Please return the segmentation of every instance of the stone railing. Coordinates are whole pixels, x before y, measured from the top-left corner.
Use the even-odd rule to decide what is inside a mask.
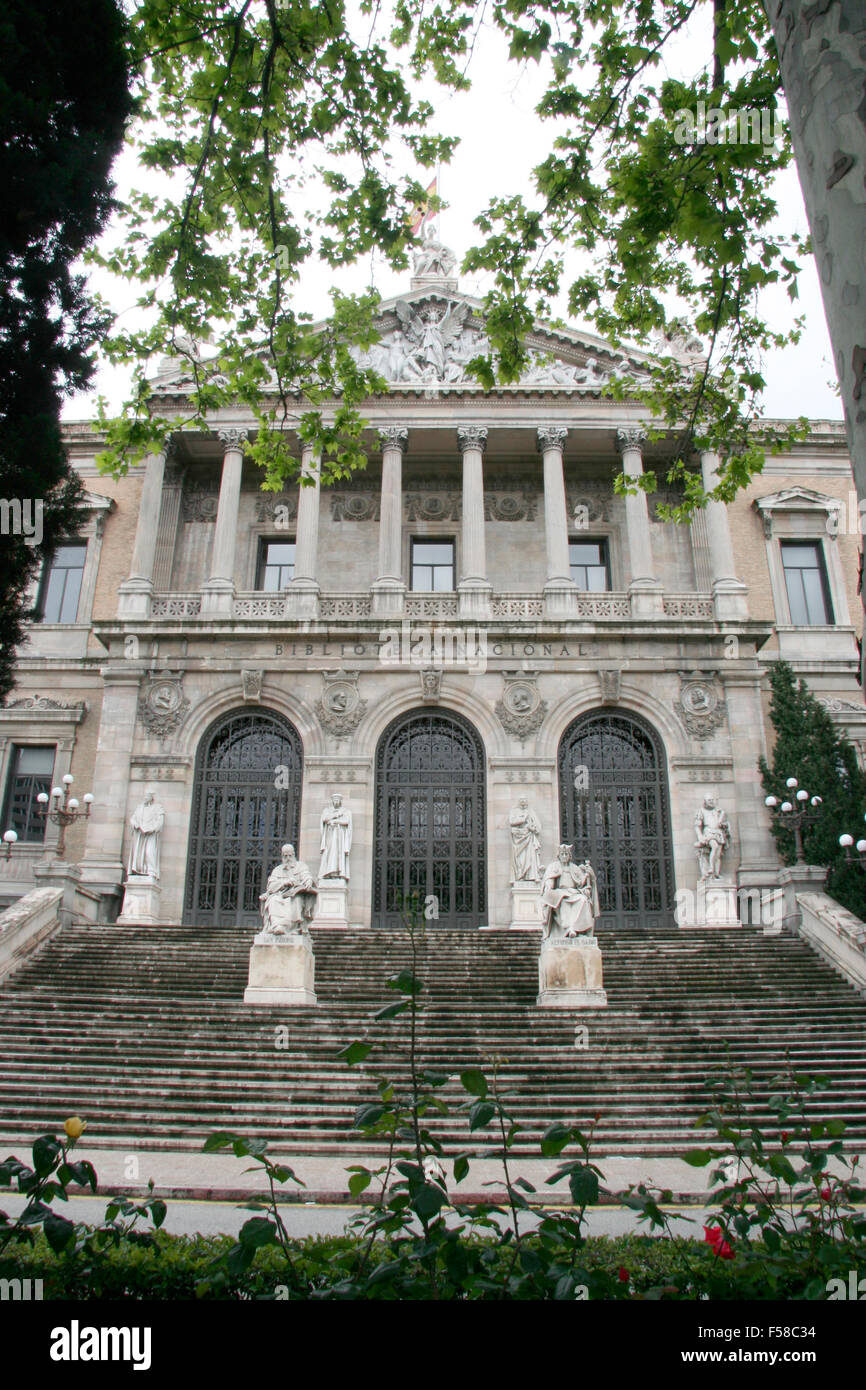
[[[410,618],[428,618],[437,619],[458,617],[458,600],[455,594],[416,593],[408,593],[405,598],[405,615]]]
[[[824,892],[807,892],[796,893],[796,901],[800,911],[799,935],[846,977],[854,987],[866,995],[866,924]]]
[[[338,594],[329,593],[320,597],[318,603],[318,614],[321,619],[342,619],[369,618],[372,613],[372,601],[369,594],[357,593],[350,593]]]
[[[182,618],[199,616],[201,612],[201,598],[199,594],[179,593],[165,593],[154,595],[151,601],[150,614],[152,618]]]
[[[237,595],[233,600],[232,615],[236,618],[260,619],[284,618],[286,614],[286,596],[284,592],[266,594],[254,591]]]
[[[574,617],[600,622],[632,618],[629,594],[622,592],[578,592],[574,599]],[[238,593],[233,601],[233,617],[244,620],[292,620],[292,612],[286,592],[274,593],[253,591]],[[365,591],[347,593],[324,592],[318,599],[318,618],[322,620],[340,620],[367,619],[373,616],[371,595]],[[491,618],[503,620],[529,621],[544,618],[544,598],[536,593],[499,592],[491,597]],[[415,593],[406,593],[403,614],[412,619],[451,620],[459,617],[458,596],[454,593]],[[676,620],[712,620],[714,616],[713,599],[705,594],[682,593],[664,595],[664,617]],[[201,595],[187,593],[160,593],[151,599],[151,617],[159,619],[198,618],[201,614]]]
[[[0,914],[0,979],[14,970],[23,959],[60,927],[60,908],[64,893],[61,887],[50,886],[33,889]]]
[[[712,598],[696,593],[688,593],[667,596],[663,598],[665,616],[675,618],[705,618],[712,619],[714,615],[714,606]]]

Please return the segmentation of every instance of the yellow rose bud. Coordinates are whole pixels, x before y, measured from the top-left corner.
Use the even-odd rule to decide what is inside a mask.
[[[68,1118],[64,1125],[65,1132],[70,1139],[75,1140],[79,1139],[86,1128],[86,1122],[77,1117]]]

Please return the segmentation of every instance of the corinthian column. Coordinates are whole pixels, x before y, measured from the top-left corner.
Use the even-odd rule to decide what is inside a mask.
[[[294,575],[287,593],[286,616],[311,620],[317,616],[320,587],[318,581],[318,541],[320,498],[320,463],[311,445],[305,443],[302,453],[298,500],[295,563]]]
[[[243,458],[243,446],[248,434],[244,428],[229,427],[218,430],[218,434],[224,446],[224,451],[217,517],[215,526],[211,557],[210,576],[202,589],[202,616],[231,617],[235,590],[234,581],[236,547]]]
[[[662,587],[654,572],[646,492],[639,490],[625,496],[627,547],[631,562],[631,581],[629,589],[632,616],[655,616],[663,613],[663,598]],[[643,476],[642,447],[646,440],[646,432],[638,428],[617,429],[617,446],[622,455],[624,475],[635,482]]]
[[[458,444],[463,457],[462,523],[461,541],[462,551],[461,577],[458,583],[459,607],[460,616],[486,617],[490,615],[491,587],[487,579],[485,535],[483,472],[483,454],[489,433],[485,427],[470,426],[457,428]]]
[[[709,501],[705,510],[715,615],[718,620],[743,620],[748,618],[747,586],[737,577],[726,506],[720,501]],[[713,490],[718,482],[719,456],[708,451],[701,454],[702,481],[705,491]]]
[[[118,616],[124,618],[147,618],[150,613],[150,600],[152,595],[155,557],[166,460],[171,448],[171,439],[169,435],[162,450],[149,456],[146,464],[129,577],[119,586]]]
[[[403,513],[402,488],[402,459],[407,447],[408,429],[395,425],[379,430],[379,436],[383,452],[380,515],[378,573],[371,588],[373,614],[385,616],[399,615],[403,612],[405,589],[402,560],[402,535]]]
[[[547,619],[568,618],[576,615],[576,589],[570,570],[567,507],[563,468],[563,448],[568,429],[550,426],[537,429],[537,444],[543,459],[544,512],[546,551],[546,580],[544,588],[544,614]]]

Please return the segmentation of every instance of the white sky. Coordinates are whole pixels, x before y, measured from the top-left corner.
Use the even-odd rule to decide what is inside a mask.
[[[470,70],[474,85],[468,93],[450,94],[431,84],[424,92],[436,105],[438,129],[462,137],[451,164],[441,170],[440,194],[448,205],[440,217],[441,237],[461,257],[479,236],[472,222],[490,198],[520,192],[531,198],[530,170],[544,157],[556,132],[553,122],[541,122],[533,112],[543,88],[543,76],[535,65],[508,63],[504,43],[495,32],[485,31]],[[767,384],[764,413],[771,417],[842,418],[815,264],[809,257],[800,280],[800,299],[793,309],[784,289],[768,291],[760,303],[769,320],[782,327],[798,312],[806,317],[801,344],[773,353],[764,365]],[[371,282],[385,299],[408,288],[408,273],[396,274],[378,258],[369,259],[337,274],[322,264],[309,262],[304,272],[297,307],[319,317],[327,314],[331,287],[361,293]],[[85,419],[94,412],[97,394],[106,394],[113,409],[120,408],[127,379],[125,372],[102,367],[93,392],[71,399],[63,412],[66,418]],[[777,189],[781,228],[787,233],[809,231],[795,167],[779,177]],[[110,304],[126,318],[135,302],[137,291],[100,274],[93,281]],[[120,159],[114,171],[120,197],[143,181],[131,154]],[[685,51],[688,66],[701,67],[706,50],[700,35],[692,36]],[[460,288],[478,296],[488,287],[479,276],[461,277]],[[426,182],[425,173],[406,168]]]

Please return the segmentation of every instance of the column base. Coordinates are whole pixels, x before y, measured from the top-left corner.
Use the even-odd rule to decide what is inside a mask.
[[[722,579],[713,581],[712,588],[715,616],[718,621],[744,621],[748,619],[747,586],[737,579]]]
[[[124,898],[122,910],[118,918],[118,925],[160,925],[159,905],[160,895],[160,886],[158,880],[148,875],[136,876],[127,879],[124,885]]]
[[[317,1005],[314,983],[315,966],[311,939],[307,933],[294,933],[276,938],[262,931],[255,939],[250,951],[248,984],[244,994],[244,1003],[248,1005],[310,1007]]]
[[[537,1005],[541,1007],[580,1009],[607,1007],[608,1000],[603,984],[602,956],[595,937],[547,939],[542,944],[539,960],[539,990]]]
[[[151,602],[153,594],[153,585],[151,581],[143,578],[129,578],[118,587],[118,618],[125,619],[149,619],[151,610]]]
[[[216,579],[210,581],[201,588],[201,618],[231,618],[233,614],[233,605],[235,594],[234,584],[229,581]]]
[[[406,587],[402,580],[386,577],[375,580],[371,586],[371,612],[374,617],[402,617],[404,613]]]
[[[639,618],[664,616],[664,596],[663,589],[655,580],[637,580],[631,584],[628,591],[632,616]]]
[[[492,587],[487,581],[478,579],[462,580],[458,585],[458,594],[459,618],[488,619],[492,616]]]
[[[318,890],[316,914],[311,924],[316,928],[334,928],[345,929],[349,927],[348,914],[348,881],[341,878],[326,878],[318,880]]]
[[[292,580],[285,592],[286,598],[286,606],[285,613],[287,618],[298,620],[315,620],[318,616],[318,605],[320,590],[318,583],[313,579],[297,578]]]
[[[548,620],[571,620],[577,618],[577,592],[576,587],[570,579],[557,578],[548,580],[543,589],[544,618]]]
[[[517,930],[542,930],[540,884],[526,881],[518,881],[511,884],[511,901],[512,905],[510,929]]]

